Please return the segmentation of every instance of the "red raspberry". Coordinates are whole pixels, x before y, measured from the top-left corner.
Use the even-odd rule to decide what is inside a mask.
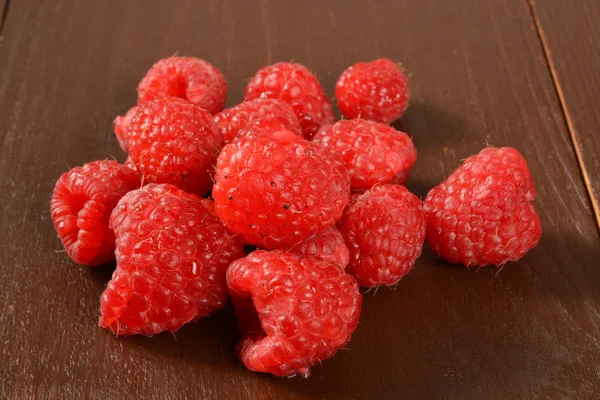
[[[345,244],[342,234],[334,227],[323,232],[313,235],[299,243],[289,251],[301,257],[311,257],[320,259],[326,262],[335,264],[344,269],[347,265],[349,261],[349,251]]]
[[[271,98],[280,99],[292,107],[301,125],[304,137],[309,139],[314,135],[321,125],[334,122],[335,119],[331,107],[331,103],[315,76],[305,67],[299,64],[281,62],[260,69],[252,79],[247,84],[245,96],[246,101],[258,98]]]
[[[350,251],[350,261],[346,271],[356,277],[361,286],[370,287],[382,285],[394,285],[410,271],[421,252],[425,238],[426,216],[419,199],[404,187],[399,185],[379,185],[353,199],[338,226]]]
[[[114,233],[109,227],[109,215],[121,197],[126,193],[139,187],[140,183],[139,176],[135,172],[123,165],[111,160],[89,162],[81,167],[77,167],[61,175],[56,184],[50,204],[51,214],[55,229],[68,255],[77,263],[94,266],[114,259],[115,241]]]
[[[272,125],[270,132],[274,132],[282,130],[289,130],[301,136],[302,131],[297,118],[290,106],[280,100],[274,99],[260,99],[244,102],[233,107],[224,110],[220,113],[215,115],[214,119],[220,129],[224,142],[227,143],[234,139],[242,129],[252,122],[261,121],[260,124],[268,130]]]
[[[313,138],[313,142],[336,150],[340,155],[351,176],[351,189],[368,189],[377,184],[388,183],[406,184],[411,166],[415,163],[417,154],[411,139],[404,133],[396,130],[388,125],[359,119],[352,120],[342,120],[330,125],[323,126]]]
[[[127,153],[129,152],[129,130],[131,121],[135,115],[139,107],[135,106],[130,108],[124,116],[117,116],[114,121],[114,131],[121,148]]]
[[[430,247],[437,255],[452,263],[461,263],[467,266],[484,266],[490,264],[499,265],[522,258],[529,250],[537,245],[542,233],[541,223],[534,206],[531,202],[535,199],[535,188],[526,162],[516,149],[505,147],[503,148],[487,148],[469,158],[443,182],[428,193],[424,205],[427,215],[427,240]]]
[[[268,372],[278,376],[290,376],[300,372],[307,376],[309,367],[330,357],[347,344],[358,323],[362,300],[357,282],[335,265],[311,258],[301,258],[292,254],[279,251],[270,252],[259,250],[232,263],[227,272],[227,283],[239,320],[239,327],[243,337],[235,349],[244,364],[251,371]]]
[[[124,196],[112,213],[110,223],[115,232],[117,267],[106,289],[101,296],[99,325],[109,329],[117,335],[152,335],[165,331],[175,331],[188,322],[196,320],[220,308],[226,303],[227,295],[225,276],[228,264],[244,255],[242,240],[228,232],[212,211],[212,202],[184,192],[169,184],[150,184]]]
[[[265,248],[289,248],[311,235],[326,230],[337,222],[349,200],[349,175],[336,154],[330,150],[316,145],[288,131],[282,131],[272,134],[262,134],[239,138],[224,147],[218,159],[213,190],[216,211],[231,231],[241,234],[247,242]]]
[[[166,97],[176,97],[184,99],[191,103],[200,107],[212,114],[220,112],[225,104],[228,86],[221,72],[211,64],[203,60],[191,57],[170,57],[159,61],[152,66],[138,85],[138,105],[148,101],[160,99]]]
[[[175,98],[166,98],[161,100],[147,102],[139,106],[138,111],[130,123],[129,140],[129,153],[139,172],[147,182],[164,183],[171,183],[184,190],[202,195],[209,191],[212,185],[212,175],[218,152],[222,142],[218,129],[210,114],[202,109],[181,99]]]
[[[408,106],[409,99],[408,82],[400,67],[389,59],[379,59],[368,63],[361,62],[351,66],[343,72],[336,84],[336,95],[338,106],[344,115],[350,118],[362,118],[378,122],[389,123],[399,118],[404,112]]]

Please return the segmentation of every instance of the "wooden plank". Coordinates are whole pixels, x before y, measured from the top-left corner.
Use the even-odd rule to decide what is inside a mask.
[[[600,227],[600,134],[600,115],[597,111],[597,105],[600,100],[600,2],[593,0],[584,0],[572,2],[541,0],[529,0],[557,90],[565,117],[574,145],[584,179],[592,201],[598,226]]]
[[[600,240],[560,106],[529,9],[519,0],[406,1],[384,0],[363,5],[333,1],[307,2],[161,1],[135,2],[58,0],[44,3],[24,0],[12,3],[0,53],[0,172],[3,178],[0,189],[0,273],[5,282],[0,297],[0,398],[273,398],[280,399],[303,398],[456,398],[592,398],[600,389],[598,378],[600,359],[600,269]],[[278,379],[246,371],[231,354],[238,335],[230,306],[174,335],[162,334],[152,338],[117,338],[97,327],[98,299],[110,276],[112,265],[91,269],[73,266],[61,252],[49,218],[48,203],[55,179],[70,166],[113,155],[124,160],[110,129],[113,117],[134,103],[136,83],[153,61],[177,52],[209,59],[222,70],[230,82],[230,105],[241,100],[246,79],[265,63],[293,59],[314,69],[330,95],[339,72],[354,62],[384,56],[399,60],[411,74],[412,104],[399,126],[412,135],[420,155],[408,186],[420,196],[486,143],[516,146],[528,160],[538,189],[537,206],[545,229],[541,243],[522,260],[499,271],[485,268],[477,272],[446,265],[425,249],[414,270],[395,288],[366,293],[360,326],[346,350],[313,369],[311,378]]]

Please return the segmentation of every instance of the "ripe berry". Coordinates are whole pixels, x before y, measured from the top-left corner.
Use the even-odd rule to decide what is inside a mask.
[[[252,122],[260,121],[260,125],[271,132],[283,130],[288,130],[301,136],[301,128],[297,118],[290,106],[280,100],[274,99],[260,99],[244,102],[233,107],[224,110],[213,117],[220,130],[224,143],[228,143],[236,137],[240,131]]]
[[[334,227],[323,232],[313,235],[299,243],[290,249],[290,252],[301,257],[311,257],[320,259],[326,262],[335,264],[344,269],[347,265],[349,261],[349,251],[345,244],[343,235]]]
[[[370,287],[395,284],[410,271],[421,252],[425,237],[425,223],[426,217],[420,200],[403,186],[397,185],[379,185],[354,198],[344,215],[338,226],[350,251],[350,259],[347,269],[348,273],[356,277],[361,286]]]
[[[139,107],[135,106],[130,108],[124,116],[117,116],[114,121],[114,129],[115,135],[119,143],[121,148],[127,153],[129,152],[129,134],[130,124],[132,119],[135,115]]]
[[[361,62],[351,66],[343,72],[336,84],[335,92],[339,107],[343,114],[349,118],[361,118],[378,122],[389,123],[399,118],[404,112],[408,106],[409,99],[408,82],[400,67],[389,59],[379,59],[371,62]]]
[[[349,200],[349,175],[336,154],[330,150],[316,145],[288,131],[283,131],[272,134],[261,134],[239,138],[224,147],[217,161],[215,184],[212,192],[217,213],[231,231],[242,235],[247,242],[265,248],[289,248],[311,235],[326,230],[337,222]]]
[[[191,57],[171,57],[160,60],[152,66],[138,85],[138,105],[148,101],[160,99],[166,97],[176,97],[184,99],[191,103],[200,107],[212,114],[220,112],[225,104],[228,86],[221,72],[211,64],[203,60]]]
[[[140,184],[140,179],[136,172],[112,160],[90,162],[81,167],[77,167],[61,175],[56,184],[50,204],[51,216],[57,233],[67,253],[76,263],[94,266],[114,259],[115,241],[114,233],[109,227],[109,215],[121,197],[131,190],[138,188]]]
[[[360,119],[342,120],[330,125],[323,126],[313,138],[314,143],[336,150],[340,155],[351,176],[351,188],[361,190],[368,189],[377,184],[388,183],[406,184],[410,169],[416,160],[417,154],[411,139],[404,133],[396,130],[388,125]]]
[[[242,240],[228,232],[212,211],[212,202],[184,192],[169,184],[149,184],[124,196],[112,213],[110,223],[116,235],[116,248],[117,268],[101,297],[100,306],[101,316],[98,324],[118,335],[152,335],[165,331],[176,331],[187,322],[196,320],[222,307],[227,299],[225,276],[228,264],[244,255]]]
[[[212,173],[222,141],[217,127],[209,113],[202,109],[181,99],[175,98],[165,98],[161,100],[151,101],[140,105],[136,114],[131,121],[129,133],[129,153],[139,172],[146,182],[163,183],[170,183],[186,191],[202,195],[209,191],[212,185]]]
[[[452,263],[461,263],[467,266],[484,266],[490,264],[499,265],[522,258],[529,250],[538,244],[542,232],[541,223],[534,206],[531,202],[535,199],[535,188],[526,162],[517,150],[507,147],[502,148],[487,148],[475,155],[468,158],[448,179],[432,189],[427,195],[424,205],[427,215],[427,240],[430,247],[437,255]]]
[[[246,101],[262,98],[271,98],[280,99],[292,107],[301,125],[304,137],[310,139],[322,124],[333,123],[335,119],[331,107],[331,103],[315,76],[305,67],[299,64],[282,62],[261,68],[247,84],[245,96]]]
[[[266,372],[279,376],[289,376],[299,373],[308,375],[308,368],[315,364],[333,356],[338,350],[346,345],[357,327],[362,301],[357,282],[335,265],[312,258],[301,258],[292,254],[279,251],[270,252],[259,250],[232,263],[227,272],[227,284],[238,316],[240,333],[244,336],[237,346],[236,351],[244,365],[251,371]]]

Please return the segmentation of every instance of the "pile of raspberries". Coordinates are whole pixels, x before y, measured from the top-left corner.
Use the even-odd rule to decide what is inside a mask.
[[[262,68],[248,81],[243,102],[223,111],[228,87],[221,72],[207,61],[189,57],[171,57],[155,63],[138,85],[138,104],[114,120],[115,136],[128,157],[124,165],[112,160],[94,161],[64,173],[57,181],[50,204],[53,224],[68,255],[78,264],[94,266],[116,259],[116,270],[101,297],[99,325],[118,335],[154,335],[164,331],[172,332],[224,306],[230,296],[234,305],[242,337],[235,351],[247,369],[281,376],[308,375],[310,367],[330,357],[347,344],[358,324],[362,300],[359,287],[393,286],[412,269],[426,239],[431,251],[451,263],[461,263],[468,267],[499,266],[522,257],[541,240],[541,223],[533,204],[535,189],[526,162],[516,149],[488,147],[470,157],[444,181],[430,190],[423,203],[404,186],[418,154],[410,137],[388,125],[403,114],[409,102],[408,81],[399,65],[387,59],[356,63],[341,74],[334,89],[338,107],[347,119],[335,121],[330,100],[313,74],[301,64],[283,62]]]

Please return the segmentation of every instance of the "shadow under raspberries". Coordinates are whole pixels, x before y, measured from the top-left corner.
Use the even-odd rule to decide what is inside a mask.
[[[234,354],[234,348],[240,337],[237,330],[237,323],[232,305],[229,301],[225,307],[198,321],[189,323],[185,325],[175,333],[163,332],[152,337],[134,336],[120,338],[133,342],[153,352],[159,353],[161,357],[172,359],[182,359],[195,363],[225,366],[240,365]]]
[[[99,265],[95,267],[86,267],[88,276],[96,282],[105,286],[111,279],[112,275],[116,268],[116,261],[112,259],[112,261]]]

